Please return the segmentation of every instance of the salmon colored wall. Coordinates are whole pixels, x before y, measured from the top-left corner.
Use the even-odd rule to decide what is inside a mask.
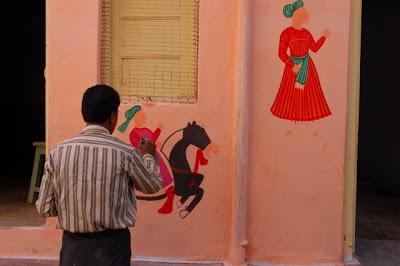
[[[194,120],[199,122],[206,130],[212,141],[220,146],[220,152],[209,160],[209,165],[200,168],[200,172],[206,175],[202,185],[205,191],[203,199],[193,212],[185,219],[178,218],[177,209],[168,215],[159,215],[156,210],[161,206],[161,202],[139,202],[139,211],[137,225],[133,235],[133,248],[135,255],[155,257],[168,257],[190,260],[206,260],[223,259],[226,255],[229,243],[230,213],[230,181],[232,174],[232,136],[231,91],[232,83],[234,42],[233,17],[234,6],[231,0],[202,0],[200,4],[200,24],[199,75],[198,104],[160,104],[146,111],[149,118],[148,128],[155,129],[160,121],[166,125],[164,131],[159,139],[163,141],[171,133],[185,126],[190,121]],[[127,105],[123,104],[120,111],[124,112],[131,104]],[[123,135],[118,133],[117,136],[123,138],[127,141],[127,132]],[[193,158],[194,150],[189,150],[188,155]],[[134,127],[132,123],[126,132]]]
[[[193,212],[185,219],[180,218],[176,209],[170,215],[161,215],[156,212],[163,202],[139,202],[139,209],[137,225],[133,232],[132,243],[135,256],[161,257],[184,260],[217,260],[225,257],[229,249],[230,211],[230,180],[232,173],[232,116],[231,112],[232,106],[231,88],[232,84],[234,41],[233,18],[234,6],[231,0],[202,0],[200,4],[199,94],[198,104],[160,104],[146,111],[149,117],[147,127],[154,129],[160,121],[166,125],[160,137],[163,141],[170,133],[185,126],[189,121],[196,120],[205,128],[212,141],[220,146],[220,152],[210,159],[208,166],[201,166],[200,170],[205,176],[202,187],[206,190],[203,199]],[[78,134],[84,125],[81,117],[80,108],[82,94],[85,89],[97,82],[98,74],[99,0],[48,0],[47,5],[47,100],[47,141],[50,149],[61,140]],[[51,219],[44,228],[14,229],[0,229],[1,237],[9,241],[0,241],[0,256],[58,256],[60,244],[60,231],[55,229],[55,222]],[[122,103],[120,110],[120,120],[123,121],[123,114],[132,104]],[[128,130],[125,134],[115,134],[128,142]],[[189,149],[189,153],[194,153],[195,149]],[[134,128],[132,123],[128,129]]]
[[[282,6],[289,1],[263,0],[200,0],[199,100],[197,104],[159,104],[146,110],[149,117],[147,127],[154,129],[160,121],[166,125],[159,139],[164,141],[168,134],[185,126],[188,121],[196,120],[203,125],[211,138],[221,149],[201,171],[205,176],[203,184],[205,195],[195,210],[185,219],[180,219],[175,209],[172,214],[164,215],[156,213],[162,202],[140,202],[137,225],[133,232],[132,242],[135,256],[157,257],[166,259],[206,261],[211,260],[223,260],[229,256],[237,262],[241,259],[241,244],[246,245],[247,258],[252,261],[265,261],[295,263],[340,262],[342,254],[345,134],[348,46],[350,0],[304,0],[312,16],[308,29],[316,36],[325,28],[330,28],[331,36],[317,55],[312,55],[320,77],[325,95],[333,113],[331,117],[311,123],[297,123],[281,120],[273,116],[269,110],[278,89],[284,65],[277,56],[279,35],[290,22],[282,16]],[[98,81],[99,49],[99,0],[48,0],[47,5],[47,141],[50,149],[61,140],[78,134],[84,125],[80,112],[80,104],[83,91]],[[25,256],[58,257],[61,232],[55,228],[55,219],[49,219],[46,225],[40,228],[28,228],[0,229],[0,256]],[[245,194],[235,184],[244,184],[247,177],[247,215],[241,215]],[[122,123],[124,113],[133,103],[122,103],[120,111]],[[126,134],[115,134],[127,142],[128,131],[134,127],[132,123]],[[239,141],[246,142],[248,136],[249,148]],[[240,222],[247,225],[247,230],[241,228]],[[192,148],[188,153],[191,160],[193,152]],[[250,104],[249,110],[240,110]],[[242,48],[249,51],[234,51]],[[246,230],[248,239],[243,239]]]
[[[280,119],[272,115],[269,110],[275,98],[282,76],[284,64],[278,57],[278,47],[280,34],[291,22],[283,16],[282,11],[284,5],[291,2],[282,0],[254,0],[252,7],[252,80],[250,121],[251,127],[249,139],[250,155],[249,159],[248,236],[249,240],[248,255],[249,260],[293,263],[339,262],[342,257],[343,225],[344,166],[346,111],[348,48],[350,8],[350,0],[331,0],[303,1],[312,18],[306,26],[316,39],[320,37],[324,28],[329,28],[331,32],[329,39],[317,54],[310,53],[316,65],[324,92],[333,115],[327,118],[313,122],[293,122]]]
[[[99,23],[99,0],[87,0],[83,1],[75,0],[70,1],[56,0],[48,0],[46,5],[47,11],[46,46],[46,95],[48,100],[46,108],[47,114],[47,138],[48,148],[50,148],[59,141],[66,138],[79,133],[83,125],[83,121],[81,117],[80,110],[81,99],[84,89],[96,83],[98,76],[98,43],[99,31],[98,27]]]

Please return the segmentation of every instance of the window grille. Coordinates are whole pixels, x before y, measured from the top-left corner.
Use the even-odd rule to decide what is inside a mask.
[[[101,71],[101,79],[103,83],[109,84],[118,90],[123,100],[132,100],[136,101],[148,99],[155,101],[193,103],[197,101],[197,93],[198,29],[198,0],[103,0],[102,6]]]

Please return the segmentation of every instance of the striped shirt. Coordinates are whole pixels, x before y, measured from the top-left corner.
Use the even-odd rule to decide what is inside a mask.
[[[137,206],[134,188],[146,194],[152,194],[158,192],[162,186],[162,180],[160,176],[159,169],[152,155],[142,155],[136,149],[112,136],[106,128],[94,125],[90,125],[85,128],[80,135],[59,144],[47,156],[44,173],[36,206],[39,213],[43,216],[58,216],[58,228],[72,232],[99,232],[108,229],[121,229],[134,226],[136,219]]]

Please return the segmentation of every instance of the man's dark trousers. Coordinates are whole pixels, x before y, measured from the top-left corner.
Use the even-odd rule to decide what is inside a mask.
[[[62,242],[62,246],[60,254],[60,266],[117,266],[130,266],[131,252],[130,233],[128,229],[122,229],[118,230],[108,230],[97,233],[72,233],[64,231]]]

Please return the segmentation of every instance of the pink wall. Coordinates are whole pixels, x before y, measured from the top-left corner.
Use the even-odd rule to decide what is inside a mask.
[[[162,203],[139,202],[139,215],[136,228],[133,235],[133,247],[135,255],[157,257],[169,257],[187,260],[206,260],[221,259],[225,257],[229,243],[230,211],[230,180],[232,173],[232,142],[231,131],[232,125],[231,104],[232,70],[234,41],[233,20],[233,3],[229,0],[216,1],[212,0],[207,0],[200,3],[200,35],[199,64],[199,96],[197,104],[160,104],[151,109],[147,109],[149,128],[156,128],[158,122],[164,122],[166,129],[159,139],[163,140],[172,132],[183,127],[190,121],[194,120],[199,122],[206,130],[212,141],[220,146],[220,153],[211,158],[207,166],[201,168],[201,172],[205,175],[202,187],[206,190],[203,199],[193,212],[186,219],[179,218],[175,209],[171,215],[161,215],[156,212]],[[120,111],[124,111],[133,104],[123,104]],[[127,141],[127,135],[116,134]],[[194,149],[187,154],[194,154]]]
[[[200,0],[199,100],[197,104],[159,104],[147,110],[149,118],[147,127],[154,129],[160,121],[166,125],[160,138],[164,141],[168,133],[183,127],[189,121],[195,120],[204,125],[211,139],[222,148],[201,171],[206,176],[202,187],[205,191],[204,198],[194,212],[182,221],[175,210],[170,216],[156,213],[162,202],[140,202],[137,226],[133,231],[133,246],[135,256],[157,257],[181,260],[224,260],[228,255],[235,221],[232,216],[241,217],[232,208],[232,198],[238,188],[232,187],[234,183],[236,147],[241,147],[241,143],[235,143],[236,130],[242,130],[249,135],[249,151],[246,177],[248,184],[248,207],[247,228],[248,236],[247,259],[254,261],[266,261],[295,263],[340,262],[342,243],[343,179],[345,131],[349,18],[349,0],[304,1],[312,16],[308,29],[317,36],[324,28],[331,28],[331,35],[326,44],[317,55],[312,55],[318,70],[324,92],[333,113],[331,117],[311,123],[297,123],[281,120],[272,115],[269,110],[278,88],[284,64],[277,57],[279,34],[290,22],[282,16],[282,6],[289,1],[257,0],[249,2],[250,14],[237,9],[235,0]],[[50,148],[60,141],[79,133],[84,125],[80,113],[80,103],[83,91],[98,81],[98,64],[99,0],[47,0],[47,140]],[[50,219],[44,228],[0,229],[0,256],[44,256],[57,257],[60,245],[60,231],[55,229],[55,221]],[[240,80],[251,80],[251,88],[244,88],[250,100],[248,128],[236,128],[234,109],[241,111],[233,91]],[[249,21],[251,34],[247,44],[237,44],[242,28],[237,21]],[[237,65],[251,60],[250,76],[237,78],[246,73]],[[239,53],[234,48],[250,46],[251,51]],[[132,104],[122,103],[120,111],[121,116]],[[248,19],[238,20],[237,14],[252,16]],[[127,134],[116,133],[118,137],[128,141]]]
[[[170,215],[161,215],[156,212],[163,202],[139,202],[139,214],[132,240],[135,255],[170,258],[184,260],[206,260],[221,259],[226,256],[229,244],[230,212],[230,179],[232,172],[231,100],[234,42],[233,19],[234,6],[231,0],[202,0],[200,6],[199,92],[198,104],[160,104],[146,111],[149,116],[148,127],[155,128],[160,121],[166,125],[160,140],[165,140],[169,133],[183,127],[190,121],[196,120],[205,128],[212,141],[221,147],[219,154],[215,155],[201,171],[205,176],[202,187],[206,191],[203,199],[190,216],[183,220],[178,215],[176,210]],[[52,0],[47,2],[47,128],[47,140],[50,148],[60,141],[79,133],[83,126],[80,110],[81,97],[84,90],[98,81],[98,62],[99,0],[94,0]],[[0,241],[0,255],[13,256],[57,256],[60,245],[60,231],[55,229],[54,221],[48,223],[46,228],[14,229],[0,229],[1,236],[12,241]],[[124,112],[133,105],[123,103],[120,109],[122,123]],[[128,142],[128,133],[116,135]]]
[[[335,0],[303,1],[311,16],[307,29],[318,39],[325,28],[332,30],[329,39],[317,54],[310,53],[318,71],[324,93],[333,114],[329,117],[313,122],[293,122],[276,118],[269,110],[273,102],[281,81],[284,64],[278,57],[278,47],[280,34],[291,22],[282,15],[283,5],[291,1],[255,0],[252,7],[252,68],[251,109],[250,113],[251,121],[249,170],[248,225],[248,236],[249,240],[248,255],[249,259],[258,261],[297,262],[332,262],[341,260],[342,245],[343,203],[346,106],[349,21],[350,0]]]
[[[79,133],[83,123],[80,112],[81,97],[84,90],[96,82],[98,75],[98,65],[99,9],[99,0],[87,0],[83,1],[75,0],[70,1],[54,0],[49,0],[47,3],[47,28],[46,36],[47,40],[46,57],[46,71],[47,77],[46,81],[47,111],[47,140],[49,148],[59,141],[75,134]]]

